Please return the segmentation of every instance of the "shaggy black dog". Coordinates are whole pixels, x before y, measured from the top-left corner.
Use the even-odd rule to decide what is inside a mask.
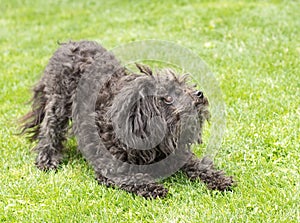
[[[56,169],[62,160],[63,143],[72,119],[74,123],[74,131],[77,137],[79,149],[94,168],[98,182],[110,186],[117,186],[125,190],[148,198],[165,197],[168,190],[153,180],[163,176],[175,170],[181,169],[191,180],[200,179],[207,184],[208,188],[223,191],[229,189],[233,184],[232,177],[225,176],[223,172],[215,169],[212,161],[208,158],[198,159],[190,150],[190,145],[196,141],[201,142],[201,134],[204,123],[209,118],[208,101],[202,92],[187,84],[186,76],[179,77],[170,69],[161,70],[154,74],[149,67],[138,65],[139,73],[134,73],[121,66],[114,55],[95,42],[86,41],[63,43],[50,60],[41,79],[34,89],[32,109],[23,119],[23,133],[27,133],[30,139],[38,142],[34,149],[38,154],[36,160],[36,166],[42,170]],[[92,94],[88,92],[96,92],[93,109],[82,118],[82,111],[89,106]],[[94,124],[96,131],[96,135],[94,139],[89,136]],[[86,93],[80,96],[78,92],[82,90]],[[154,165],[152,169],[146,169]],[[97,82],[101,84],[92,85]]]

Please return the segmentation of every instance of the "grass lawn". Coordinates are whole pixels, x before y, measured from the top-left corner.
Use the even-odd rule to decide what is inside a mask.
[[[300,222],[300,130],[300,21],[299,17],[300,1],[236,1],[232,0],[220,1],[191,1],[181,0],[151,1],[105,0],[93,1],[65,0],[43,1],[25,0],[2,0],[0,6],[0,192],[0,222],[187,222]],[[63,42],[71,39],[76,40],[84,39],[95,40],[110,49],[116,46],[136,40],[153,39],[172,41],[191,50],[202,58],[212,70],[222,89],[227,109],[227,126],[221,149],[215,158],[215,162],[236,178],[238,185],[233,192],[220,193],[209,191],[201,182],[190,182],[180,173],[162,181],[171,192],[166,199],[148,200],[134,196],[123,191],[99,186],[95,180],[93,171],[76,151],[74,141],[67,142],[72,152],[68,152],[69,160],[63,164],[57,173],[52,172],[46,173],[37,170],[33,164],[36,155],[29,151],[32,145],[22,137],[16,136],[17,128],[17,119],[28,111],[30,106],[24,103],[31,98],[30,88],[39,78],[49,58],[57,47],[57,41]],[[196,153],[201,153],[201,147],[195,147]]]

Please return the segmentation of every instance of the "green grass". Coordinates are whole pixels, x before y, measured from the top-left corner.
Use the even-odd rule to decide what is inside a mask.
[[[65,0],[59,1],[5,0],[0,3],[0,177],[0,221],[5,222],[202,222],[300,222],[300,174],[299,170],[300,156],[300,70],[299,66],[300,50],[300,1],[187,1],[183,0],[149,1],[77,1]],[[76,40],[83,39],[97,40],[108,49],[134,40],[155,39],[172,41],[190,49],[204,60],[214,73],[221,86],[227,106],[227,130],[220,150],[215,160],[217,164],[237,179],[238,185],[233,192],[221,193],[208,191],[200,182],[190,182],[180,173],[162,182],[171,190],[167,198],[149,201],[116,189],[108,189],[96,184],[93,171],[75,150],[72,141],[68,145],[74,149],[68,153],[69,159],[57,173],[46,173],[38,171],[33,165],[35,156],[30,150],[31,146],[25,139],[15,135],[17,128],[16,120],[30,109],[25,103],[31,96],[30,88],[39,78],[49,58],[57,47],[57,41],[66,41],[70,39]],[[196,148],[196,153],[201,153],[200,148]]]

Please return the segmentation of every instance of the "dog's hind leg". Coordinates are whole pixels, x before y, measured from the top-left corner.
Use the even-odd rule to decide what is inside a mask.
[[[38,137],[38,143],[35,149],[38,154],[36,160],[36,165],[39,169],[44,170],[56,169],[61,161],[62,159],[62,154],[63,144],[68,127],[69,117],[71,112],[67,105],[65,101],[60,99],[58,94],[50,98],[47,102],[45,116],[43,122],[41,123],[39,136]]]
[[[38,154],[36,160],[36,165],[38,168],[43,170],[56,169],[62,157],[62,145],[65,138],[64,136],[68,127],[68,123],[71,113],[71,107],[70,103],[71,96],[63,96],[60,94],[49,93],[49,89],[47,89],[45,84],[46,80],[42,79],[36,86],[34,89],[34,93],[32,109],[27,115],[25,115],[21,121],[23,123],[21,134],[28,133],[28,138],[32,141],[37,141],[37,144],[34,149]],[[59,88],[57,84],[55,88]]]
[[[206,184],[209,189],[222,191],[226,190],[230,190],[233,185],[234,185],[234,181],[232,177],[230,176],[225,176],[224,171],[215,169],[214,164],[213,166],[213,161],[206,157],[200,160],[194,154],[189,161],[182,167],[182,170],[186,173],[188,177],[192,180],[200,179],[201,180]]]

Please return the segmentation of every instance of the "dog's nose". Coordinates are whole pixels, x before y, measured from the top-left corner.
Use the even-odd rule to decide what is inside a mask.
[[[200,98],[200,99],[204,97],[204,95],[202,91],[198,91],[198,89],[195,93],[194,91],[194,95],[199,98]]]

